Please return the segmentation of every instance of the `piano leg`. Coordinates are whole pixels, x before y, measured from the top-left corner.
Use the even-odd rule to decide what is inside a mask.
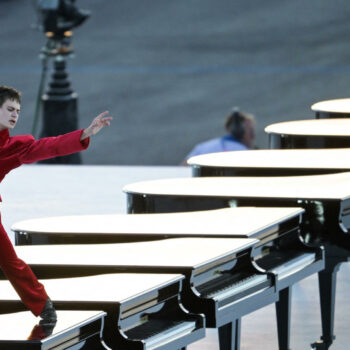
[[[223,326],[219,327],[218,331],[219,337],[219,349],[222,350],[240,350],[240,343],[241,323],[241,319],[239,318],[234,321]]]
[[[278,337],[278,344],[280,350],[290,350],[289,345],[290,347],[290,328],[291,306],[291,287],[289,287],[284,289],[279,292],[279,300],[276,304],[277,327]]]
[[[333,259],[330,257],[327,259],[326,257],[326,268],[322,271],[318,273],[320,298],[321,310],[322,332],[321,340],[316,342],[311,345],[313,349],[323,349],[327,350],[332,344],[335,337],[333,333],[334,331],[334,323],[336,288],[336,276],[339,269],[340,265],[339,259]]]

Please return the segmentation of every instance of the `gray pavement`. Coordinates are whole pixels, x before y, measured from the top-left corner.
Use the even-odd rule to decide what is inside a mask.
[[[113,125],[102,134],[95,137],[89,150],[83,152],[83,161],[88,166],[25,166],[12,172],[1,185],[1,192],[4,202],[1,206],[2,219],[7,230],[16,221],[45,216],[125,212],[125,196],[121,190],[124,185],[136,181],[168,177],[189,176],[189,169],[178,167],[122,167],[109,165],[175,165],[180,163],[185,155],[195,143],[222,134],[222,121],[233,105],[254,113],[258,120],[257,146],[267,148],[267,138],[263,131],[266,125],[279,121],[314,118],[309,105],[324,99],[349,97],[350,76],[349,53],[350,26],[349,21],[350,3],[344,0],[293,0],[235,0],[157,0],[147,1],[125,0],[76,0],[80,6],[92,11],[92,17],[74,33],[75,58],[69,60],[68,66],[73,88],[79,93],[79,118],[81,127],[87,126],[92,117],[108,108],[116,118]],[[36,20],[31,0],[0,0],[0,83],[16,87],[23,92],[23,99],[21,120],[15,131],[18,135],[31,132],[35,102],[42,67],[38,55],[44,43],[44,34],[31,27]],[[320,333],[320,323],[316,277],[312,277],[295,286],[292,319],[292,349],[308,349],[309,343],[317,339]],[[243,319],[242,350],[255,348],[270,349],[277,347],[273,307],[267,307]],[[349,264],[343,264],[339,273],[337,290],[336,339],[332,349],[346,349],[348,345],[349,305],[348,301],[349,279]],[[193,345],[189,349],[217,349],[216,333],[209,331],[206,339]]]
[[[79,93],[80,127],[86,126],[92,117],[108,108],[116,118],[112,127],[101,135],[96,136],[91,148],[83,154],[84,164],[145,165],[177,165],[195,143],[221,134],[223,120],[233,105],[254,113],[258,120],[257,147],[267,148],[267,138],[263,131],[266,125],[279,121],[314,118],[309,105],[324,99],[349,97],[350,67],[349,63],[350,3],[344,0],[296,0],[292,1],[224,0],[157,0],[147,1],[125,0],[78,0],[77,5],[92,11],[92,17],[74,32],[75,58],[69,60],[68,67],[73,87]],[[1,43],[0,58],[0,83],[15,86],[24,93],[22,119],[15,133],[31,133],[34,106],[42,67],[38,55],[44,43],[44,34],[30,27],[36,20],[33,2],[28,0],[2,0],[0,4]]]
[[[127,213],[126,195],[121,191],[125,185],[135,182],[166,178],[181,177],[190,177],[190,171],[189,167],[147,166],[104,166],[84,165],[80,166],[56,165],[25,165],[12,171],[1,184],[1,194],[3,201],[1,205],[2,222],[12,241],[13,237],[10,227],[16,221],[39,217],[66,215]]]

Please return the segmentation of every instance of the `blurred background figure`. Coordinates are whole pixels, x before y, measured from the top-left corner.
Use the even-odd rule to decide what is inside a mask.
[[[263,128],[267,125],[283,121],[315,118],[309,106],[321,100],[349,97],[350,76],[348,66],[350,27],[348,23],[349,2],[345,0],[333,1],[308,0],[280,1],[227,1],[200,0],[182,0],[172,1],[156,0],[150,1],[128,0],[115,1],[105,0],[1,0],[0,8],[2,29],[0,35],[3,48],[0,52],[1,85],[15,86],[23,92],[23,105],[28,114],[17,127],[19,134],[34,134],[39,138],[44,128],[44,106],[41,105],[36,131],[32,132],[38,96],[48,95],[54,101],[61,86],[70,81],[69,89],[78,95],[77,111],[78,121],[70,130],[74,130],[90,122],[89,117],[107,108],[118,113],[118,134],[110,127],[102,137],[96,137],[96,146],[81,154],[82,163],[88,165],[143,165],[171,166],[180,164],[196,143],[224,135],[223,121],[231,106],[241,106],[241,110],[256,114],[255,143],[260,148],[268,148],[268,138]],[[45,32],[62,33],[73,31],[73,36],[65,37],[74,49],[74,57],[62,55],[66,63],[66,79],[61,78],[61,72],[53,79],[55,57],[50,56],[47,66],[47,76],[42,93],[38,94],[42,73],[42,50],[48,40]],[[51,118],[49,123],[67,126],[67,121],[60,123],[61,113],[55,112],[60,118]],[[107,145],[123,152],[105,152]],[[55,92],[48,88],[51,81],[55,83]],[[153,144],[156,139],[157,147],[144,147]]]
[[[230,114],[226,117],[225,126],[226,133],[223,137],[216,138],[197,144],[186,157],[184,163],[190,158],[197,155],[219,152],[229,151],[246,150],[252,149],[254,147],[255,133],[255,119],[253,115],[239,111],[237,108],[234,108]]]

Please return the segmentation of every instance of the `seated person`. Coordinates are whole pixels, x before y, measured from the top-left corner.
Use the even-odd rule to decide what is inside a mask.
[[[241,112],[235,109],[227,116],[225,123],[225,127],[227,134],[221,137],[213,139],[197,144],[185,158],[186,161],[193,156],[204,154],[227,151],[248,150],[254,148],[255,130],[255,119],[253,115]]]

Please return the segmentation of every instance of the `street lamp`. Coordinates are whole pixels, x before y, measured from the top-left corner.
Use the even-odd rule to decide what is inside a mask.
[[[72,35],[72,29],[82,24],[91,14],[87,11],[78,9],[74,0],[37,0],[37,9],[40,21],[40,29],[46,34],[46,45],[41,49],[42,69],[42,75],[40,83],[32,133],[35,134],[41,104],[43,108],[43,122],[40,137],[56,136],[62,134],[78,129],[78,112],[77,103],[78,97],[71,87],[66,68],[66,58],[73,56]],[[79,164],[81,160],[79,153],[42,161],[44,163]],[[46,93],[42,95],[49,59],[53,58],[53,71],[49,85]]]

